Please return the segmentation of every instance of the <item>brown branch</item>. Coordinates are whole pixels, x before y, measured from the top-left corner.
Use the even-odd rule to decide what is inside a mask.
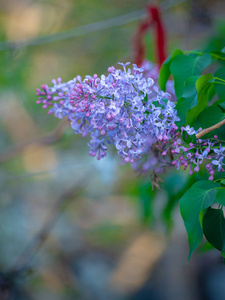
[[[64,119],[64,120],[60,122],[58,126],[52,133],[48,133],[48,134],[41,137],[35,138],[24,142],[18,145],[16,145],[12,147],[1,153],[0,154],[0,163],[7,161],[18,155],[28,146],[32,144],[36,144],[47,145],[52,144],[58,141],[63,135],[67,126],[68,126],[68,121]]]
[[[202,137],[204,135],[214,130],[219,128],[223,125],[225,124],[225,119],[221,121],[220,122],[208,128],[204,129],[197,134],[196,133],[196,138],[198,139]]]

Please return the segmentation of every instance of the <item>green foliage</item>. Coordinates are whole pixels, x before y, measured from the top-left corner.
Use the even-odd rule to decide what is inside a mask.
[[[220,189],[217,191],[215,201],[220,204],[223,205],[225,205],[225,188],[221,188],[223,189]]]
[[[198,56],[194,55],[190,55],[188,56],[183,54],[175,57],[171,63],[170,68],[172,74],[174,79],[175,85],[175,90],[176,96],[178,99],[182,96],[186,80],[191,76],[199,75],[204,69],[206,67],[210,64],[212,58],[208,55]]]
[[[210,74],[206,75],[204,75],[198,78],[195,84],[196,89],[197,93],[197,102],[195,106],[190,108],[191,109],[187,112],[186,123],[192,126],[197,117],[204,109],[207,106],[208,102],[208,91],[212,83],[208,81],[212,78],[212,75]]]
[[[213,106],[218,106],[224,110],[225,110],[225,68],[221,67],[215,72],[214,76],[210,73],[202,75],[202,73],[214,60],[225,61],[225,54],[221,51],[216,51],[208,53],[204,53],[197,51],[189,52],[187,55],[180,50],[175,50],[171,55],[164,63],[159,74],[159,84],[161,88],[165,90],[167,80],[168,80],[171,74],[174,80],[175,93],[177,98],[177,106],[176,106],[180,120],[177,124],[180,127],[187,124],[191,126],[194,126],[199,114],[210,106],[210,101],[216,97],[220,100]]]
[[[196,130],[201,127],[202,128],[207,128],[214,125],[219,122],[224,118],[224,114],[218,106],[211,106],[207,108],[199,114],[196,121],[194,125],[194,127]],[[215,136],[213,135],[217,135],[219,139],[224,140],[225,140],[225,125],[224,125],[219,128],[205,135],[204,138],[209,138]]]
[[[141,217],[144,223],[146,223],[150,222],[154,219],[153,210],[153,206],[156,192],[152,190],[152,186],[151,181],[150,183],[148,179],[147,183],[146,181],[141,181],[138,187],[138,195],[141,214]]]
[[[163,209],[162,213],[162,217],[169,231],[172,227],[173,225],[172,216],[173,210],[176,206],[177,205],[179,200],[183,195],[187,189],[191,187],[195,180],[195,176],[189,176],[189,175],[186,171],[180,172],[175,172],[167,174],[165,178],[164,179],[165,184],[164,182],[163,188],[166,190],[167,194],[167,201],[164,208]]]
[[[159,85],[161,89],[165,90],[167,80],[172,73],[174,79],[175,85],[175,91],[178,100],[182,95],[186,80],[191,76],[198,75],[210,64],[212,60],[210,54],[197,55],[195,54],[185,55],[181,50],[177,49],[171,55],[164,63],[160,71],[159,76]]]
[[[200,113],[207,107],[208,101],[211,97],[211,92],[209,97],[207,92],[211,91],[210,87],[214,84],[209,80],[213,78],[211,74],[207,75],[199,76],[191,76],[186,80],[185,85],[182,96],[178,101],[177,105],[177,109],[180,120],[178,123],[179,126],[186,124],[193,126],[195,121]]]
[[[198,181],[192,185],[192,187],[188,189],[180,200],[180,209],[182,217],[184,221],[185,227],[188,235],[189,247],[189,260],[194,250],[200,245],[202,240],[203,234],[209,243],[214,247],[224,253],[225,247],[225,220],[222,209],[215,209],[211,208],[212,204],[217,203],[222,206],[225,205],[225,188],[221,186],[218,182],[204,181]],[[224,179],[220,182],[223,183]]]
[[[215,20],[216,22],[215,34],[211,37],[208,40],[204,48],[204,52],[213,53],[213,52],[218,53],[220,53],[224,51],[220,49],[223,49],[225,44],[225,25],[224,20],[217,19],[219,20]]]
[[[216,192],[218,191],[215,189],[221,185],[218,183],[207,181],[199,181],[195,183],[190,187],[179,201],[181,214],[187,231],[189,244],[189,259],[193,252],[199,245],[202,239],[203,232],[200,221],[200,213],[204,210],[212,205],[215,201]]]
[[[178,100],[176,108],[177,110],[179,118],[180,116],[180,121],[176,123],[179,127],[186,123],[186,119],[187,113],[189,110],[190,109],[196,105],[197,101],[197,96],[196,89],[195,85],[197,80],[199,77],[200,76],[191,76],[186,80],[184,89],[182,97]]]
[[[209,243],[215,247],[217,249],[221,251],[224,251],[225,247],[225,220],[222,209],[216,209],[209,207],[206,212],[203,219],[203,232],[205,236]]]
[[[159,73],[159,77],[158,82],[161,89],[165,91],[166,89],[166,83],[168,80],[171,74],[170,66],[173,59],[178,55],[183,54],[183,52],[179,49],[175,49],[172,54],[166,59],[161,68]]]
[[[214,81],[219,83],[215,83],[215,90],[217,94],[219,99],[225,100],[225,85],[224,85],[220,83],[223,83],[218,80],[216,80]],[[214,74],[214,77],[218,78],[219,79],[219,78],[225,80],[225,67],[223,67],[219,68]]]
[[[184,125],[194,126],[195,130],[208,128],[218,123],[224,119],[225,115],[225,53],[224,48],[218,46],[218,41],[211,41],[204,52],[196,51],[183,52],[178,49],[173,52],[164,63],[159,74],[159,85],[161,89],[165,90],[167,81],[171,75],[173,76],[175,92],[177,98],[176,109],[180,120],[177,124],[178,128]],[[164,213],[164,217],[169,219],[172,209],[179,198],[180,209],[188,235],[189,247],[189,258],[202,241],[203,233],[211,246],[221,251],[222,254],[225,258],[225,222],[222,210],[211,208],[212,203],[218,203],[221,207],[225,205],[225,180],[220,178],[220,183],[204,180],[196,182],[191,186],[187,186],[183,191],[177,191],[177,195],[171,192],[170,181],[166,182],[165,186],[168,194],[168,202]],[[225,145],[225,125],[224,125],[204,135],[204,138],[213,138],[216,134],[224,147]],[[215,64],[211,69],[211,63],[217,61],[218,68],[215,72]],[[200,179],[204,179],[204,174],[199,173]],[[180,179],[174,179],[179,185]],[[221,40],[222,35],[217,39]],[[186,143],[191,142],[186,139]]]

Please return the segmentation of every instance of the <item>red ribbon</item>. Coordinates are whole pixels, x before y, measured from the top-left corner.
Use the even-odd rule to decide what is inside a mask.
[[[145,51],[146,53],[144,42],[144,37],[146,33],[151,26],[154,26],[154,31],[155,35],[154,40],[154,44],[156,45],[155,54],[159,66],[161,66],[164,61],[166,58],[165,47],[166,49],[166,42],[165,33],[164,29],[160,12],[158,7],[149,5],[147,8],[148,14],[148,18],[138,26],[136,36],[134,41],[135,45],[135,62],[139,68],[142,64],[144,60],[145,56]]]

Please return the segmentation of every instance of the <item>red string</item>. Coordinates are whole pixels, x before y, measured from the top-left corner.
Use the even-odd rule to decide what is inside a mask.
[[[160,12],[158,7],[149,5],[147,8],[148,14],[149,15],[147,19],[139,25],[137,30],[136,37],[134,41],[135,45],[135,62],[139,68],[142,64],[146,55],[145,51],[146,53],[144,42],[144,37],[146,33],[151,26],[154,26],[154,32],[155,34],[154,39],[154,43],[156,46],[155,53],[157,60],[159,66],[161,66],[164,61],[166,57],[165,49],[166,47],[166,42],[165,33],[164,29]]]

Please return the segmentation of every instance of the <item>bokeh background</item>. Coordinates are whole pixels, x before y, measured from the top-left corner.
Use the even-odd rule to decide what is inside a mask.
[[[70,300],[74,299],[89,300],[135,300],[140,299],[165,300],[224,299],[225,291],[225,271],[217,251],[205,252],[207,247],[203,245],[187,264],[188,244],[184,226],[180,216],[177,201],[184,191],[197,178],[190,178],[186,172],[168,172],[163,178],[162,190],[153,191],[149,178],[137,176],[129,165],[122,166],[118,157],[113,150],[104,160],[98,161],[88,155],[87,140],[75,135],[65,122],[50,116],[36,104],[36,88],[45,83],[51,84],[52,78],[61,77],[65,82],[78,75],[106,74],[107,68],[120,62],[133,61],[133,38],[140,20],[146,15],[145,8],[148,3],[160,5],[167,34],[168,52],[176,48],[184,50],[201,49],[222,49],[225,44],[225,1],[196,0],[192,1],[171,1],[97,0],[0,0],[0,9],[0,178],[0,300]],[[154,36],[151,29],[146,37],[147,58],[154,62]]]

